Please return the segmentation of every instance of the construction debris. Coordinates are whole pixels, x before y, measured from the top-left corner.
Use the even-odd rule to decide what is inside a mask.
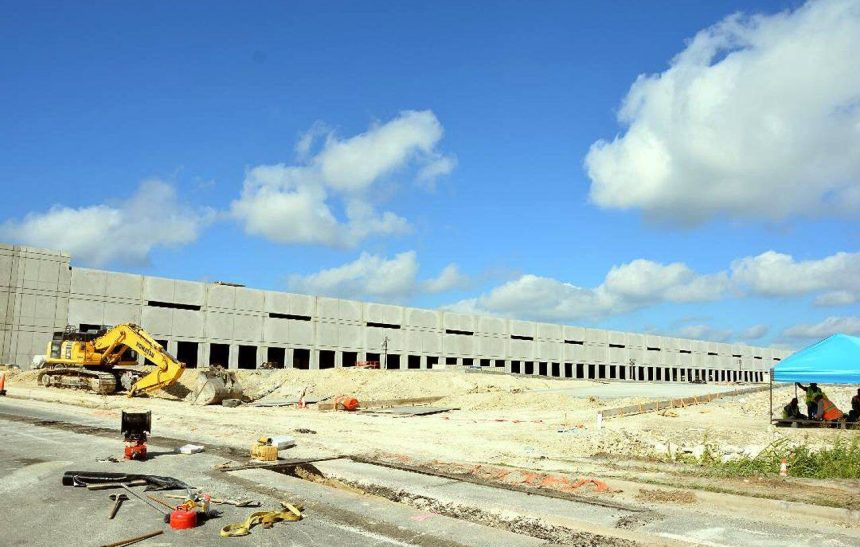
[[[192,489],[190,485],[172,477],[140,474],[132,474],[96,471],[66,471],[61,478],[63,486],[86,487],[91,490],[90,485],[146,485],[146,490]]]
[[[190,395],[188,400],[193,404],[202,406],[219,404],[226,399],[237,399],[241,401],[243,395],[241,386],[235,374],[219,366],[213,366],[208,369],[198,371],[197,384]]]
[[[237,537],[249,535],[251,528],[259,524],[266,528],[270,528],[276,523],[282,521],[298,521],[303,519],[302,509],[301,505],[294,505],[285,501],[281,502],[282,510],[254,512],[243,522],[231,524],[223,527],[220,532],[220,537]]]
[[[163,534],[163,530],[157,530],[152,532],[117,542],[100,546],[103,547],[123,547]]]

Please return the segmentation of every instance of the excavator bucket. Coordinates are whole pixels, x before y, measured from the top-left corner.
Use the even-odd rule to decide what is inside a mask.
[[[204,406],[220,404],[224,399],[241,399],[243,394],[240,384],[234,374],[219,367],[214,367],[207,370],[199,370],[197,384],[195,388],[192,392],[189,399],[192,404]]]

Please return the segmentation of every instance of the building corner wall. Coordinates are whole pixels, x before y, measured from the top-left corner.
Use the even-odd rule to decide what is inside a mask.
[[[0,244],[0,363],[17,365],[23,368],[29,368],[34,355],[43,353],[54,332],[65,327],[68,315],[70,284],[71,276],[69,255],[61,252],[27,247]]]

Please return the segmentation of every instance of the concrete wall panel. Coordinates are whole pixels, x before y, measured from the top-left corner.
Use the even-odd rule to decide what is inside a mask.
[[[126,304],[107,302],[104,305],[104,312],[101,324],[114,326],[126,323],[130,323],[141,324],[141,306],[134,304]]]
[[[510,320],[509,323],[510,335],[534,337],[535,333],[535,323],[515,320]]]
[[[316,298],[312,296],[296,294],[289,294],[289,313],[296,315],[313,317],[316,306]]]
[[[142,307],[141,326],[151,334],[158,337],[166,336],[170,336],[172,332],[172,309],[152,307]]]
[[[152,301],[166,302],[170,303],[174,302],[175,286],[176,282],[173,280],[155,277],[150,277],[146,276],[143,282],[143,300]]]
[[[230,313],[216,312],[206,312],[204,319],[205,336],[220,341],[233,339],[233,332],[234,314]],[[279,324],[281,320],[271,320],[270,323]]]
[[[370,303],[365,305],[364,314],[365,321],[370,322],[397,325],[402,325],[403,316],[403,308],[398,306],[394,306]]]
[[[309,347],[313,346],[315,338],[314,327],[314,323],[310,321],[289,321],[288,336],[287,340],[290,344],[302,347]]]
[[[235,303],[236,309],[251,311],[263,311],[265,306],[264,301],[265,292],[263,291],[237,287],[235,291],[236,305]]]
[[[536,343],[537,347],[537,351],[535,357],[540,360],[553,361],[558,361],[561,357],[561,344],[556,341],[539,341]]]
[[[475,332],[475,327],[474,316],[449,312],[443,312],[443,323],[445,329],[458,330],[471,332]]]
[[[547,340],[560,341],[562,338],[562,327],[561,325],[545,323],[537,323],[537,328],[536,337]]]
[[[173,319],[173,328],[172,333],[174,337],[197,338],[201,338],[205,337],[204,318],[203,312],[177,309],[172,311]]]
[[[206,298],[207,306],[212,307],[230,309],[235,309],[236,298],[235,293],[236,288],[228,286],[212,284],[213,285],[208,285]],[[278,310],[270,310],[273,311],[280,311]]]
[[[81,324],[104,324],[104,303],[97,301],[73,298],[69,300],[68,323],[77,327]]]
[[[205,284],[194,282],[176,280],[174,288],[174,293],[173,302],[183,304],[201,306],[205,304]]]
[[[405,324],[409,326],[425,329],[437,329],[441,328],[441,313],[429,310],[413,309],[407,308],[405,311]]]
[[[479,316],[477,319],[476,331],[482,333],[502,336],[508,334],[507,321],[501,318],[484,316]]]
[[[142,299],[143,283],[143,276],[120,273],[111,273],[106,277],[105,295],[114,298],[119,298],[138,301]]]
[[[476,337],[477,352],[480,356],[490,358],[504,358],[506,346],[505,340],[499,338],[481,337]]]
[[[569,341],[585,342],[585,328],[580,327],[568,326],[563,326],[563,336],[564,340]]]
[[[106,283],[107,273],[103,271],[80,268],[73,268],[71,278],[71,285],[70,290],[72,294],[81,295],[103,296],[106,292]]]

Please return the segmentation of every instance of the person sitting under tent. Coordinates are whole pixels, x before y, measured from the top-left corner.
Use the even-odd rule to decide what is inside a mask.
[[[802,420],[807,419],[807,416],[801,413],[799,407],[798,399],[794,397],[789,404],[784,406],[783,411],[783,419]]]
[[[836,421],[841,419],[844,417],[844,413],[836,407],[836,405],[826,397],[822,392],[815,396],[815,401],[817,404],[817,411],[815,415],[816,419],[827,421]]]
[[[796,386],[806,392],[805,398],[808,414],[810,418],[816,415],[817,409],[817,405],[815,401],[816,396],[819,394],[826,397],[824,393],[815,382],[810,383],[807,388],[798,382],[795,382]]]
[[[851,402],[851,411],[849,412],[848,421],[853,422],[857,422],[860,417],[860,388],[858,388],[856,395],[852,397]]]

